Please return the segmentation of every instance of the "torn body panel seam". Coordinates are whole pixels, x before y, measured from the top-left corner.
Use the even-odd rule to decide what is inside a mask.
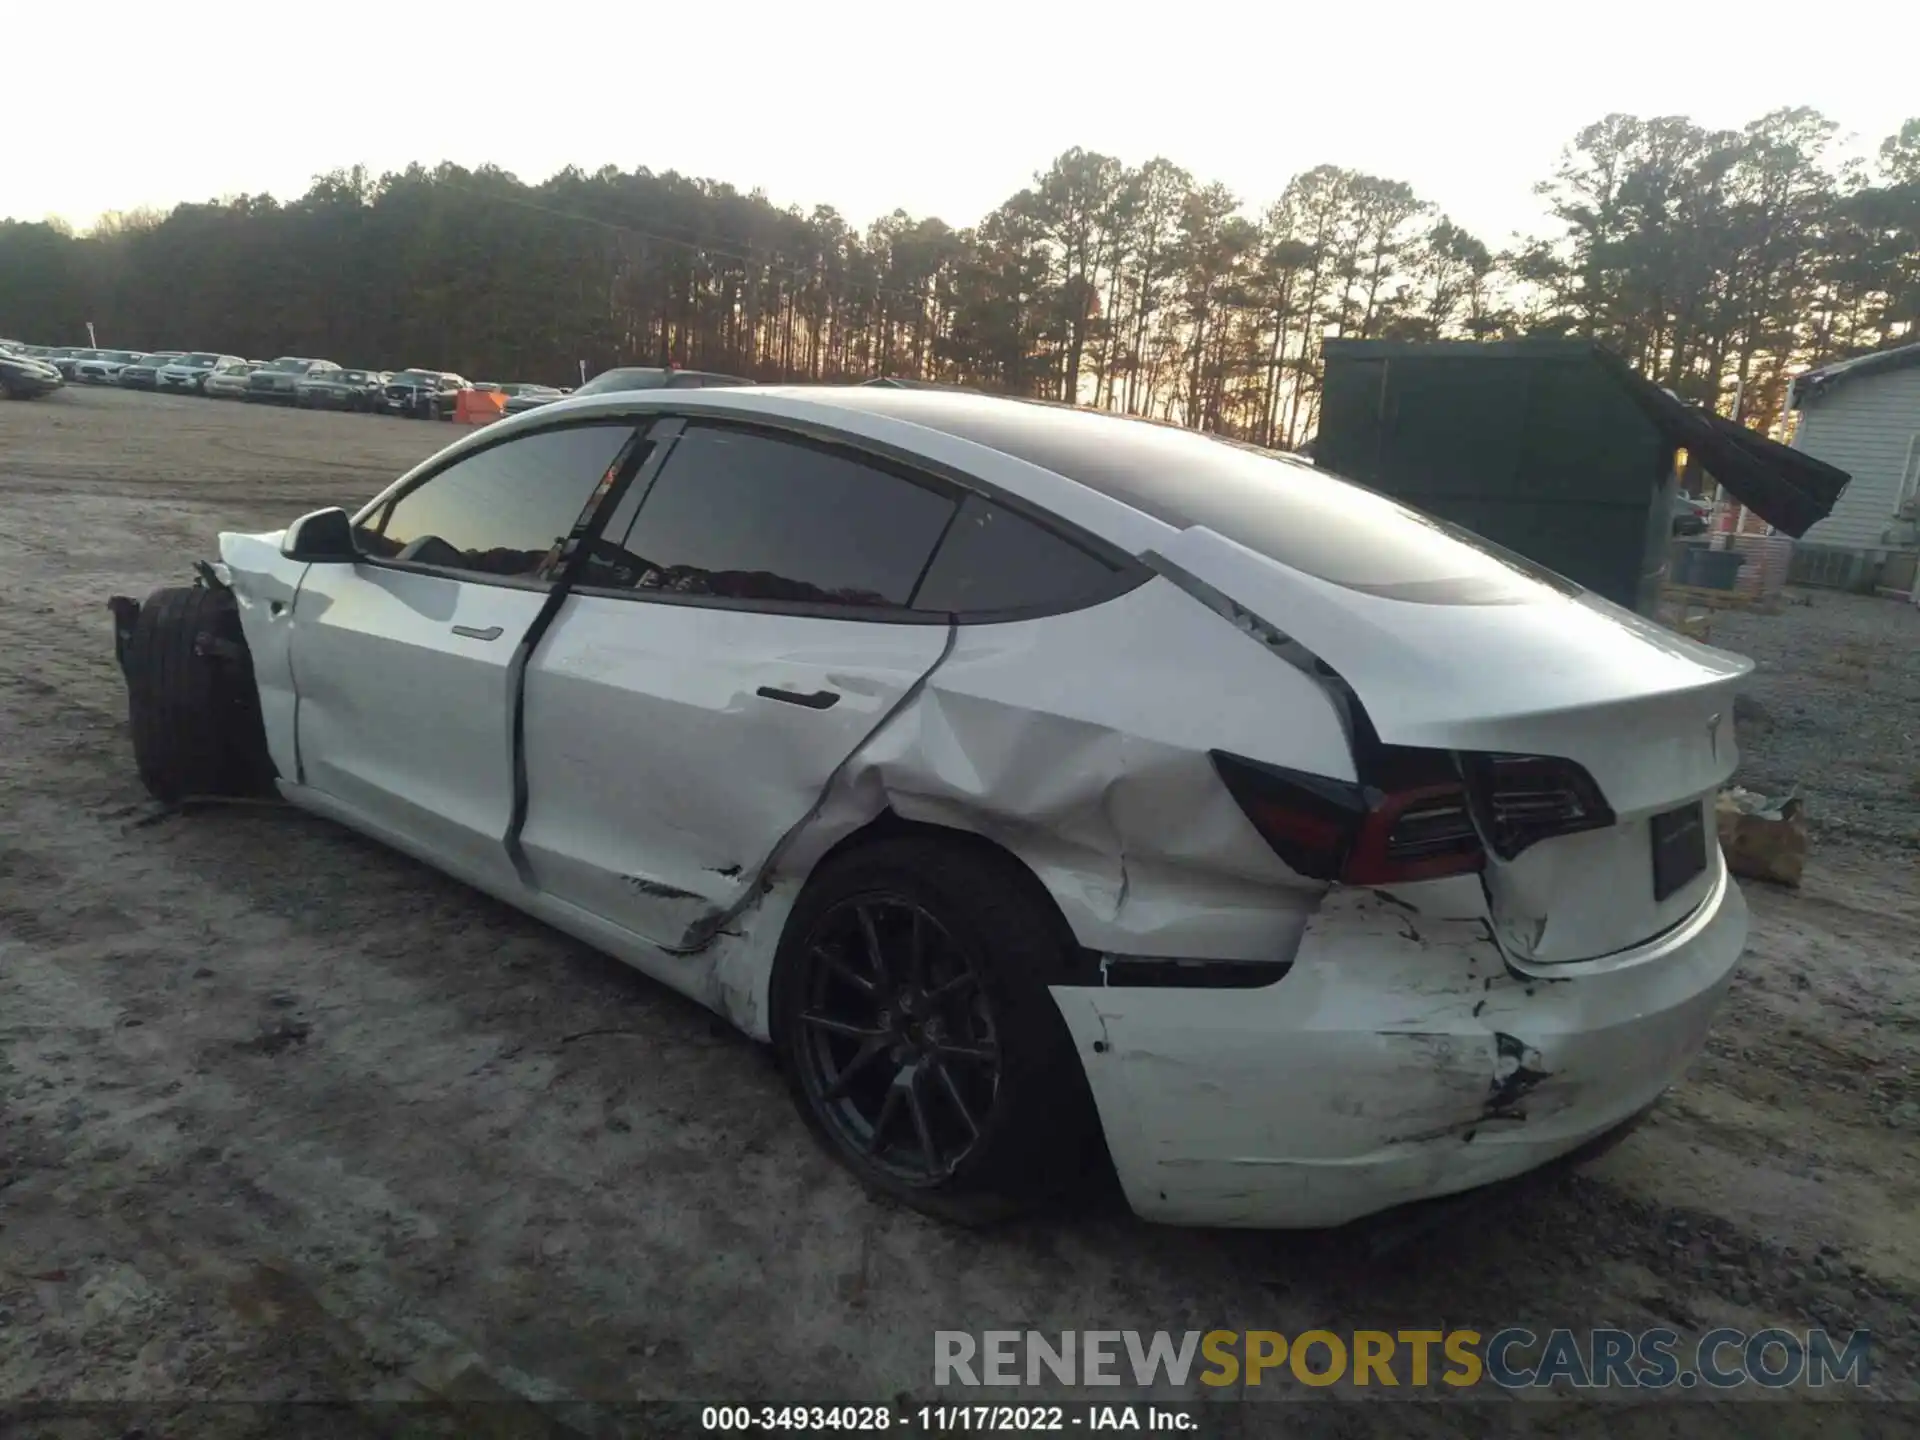
[[[952,654],[958,639],[958,624],[949,616],[944,646],[932,665],[916,679],[830,771],[810,807],[773,845],[762,862],[753,871],[751,880],[732,903],[692,922],[677,944],[661,947],[673,954],[695,953],[710,944],[717,934],[738,919],[765,891],[779,864],[801,834],[817,820],[843,776],[884,728],[918,699],[931,680]]]

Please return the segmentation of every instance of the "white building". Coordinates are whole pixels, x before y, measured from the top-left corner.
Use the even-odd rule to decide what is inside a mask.
[[[1920,344],[1912,344],[1833,364],[1796,377],[1789,390],[1788,407],[1800,413],[1792,446],[1850,473],[1853,478],[1828,517],[1812,526],[1800,542],[1794,568],[1796,578],[1818,583],[1911,592],[1920,555]]]

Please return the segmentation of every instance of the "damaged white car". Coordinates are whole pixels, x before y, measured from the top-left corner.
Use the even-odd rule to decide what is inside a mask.
[[[635,392],[560,401],[467,435],[352,514],[322,510],[273,535],[226,534],[198,586],[113,602],[141,776],[162,799],[270,791],[387,842],[659,977],[777,1048],[806,1123],[864,1182],[943,1216],[988,1219],[1048,1195],[1108,1154],[1134,1210],[1154,1221],[1316,1227],[1517,1175],[1624,1131],[1696,1055],[1745,942],[1746,911],[1709,829],[1710,801],[1735,766],[1731,696],[1748,663],[1661,630],[1466,534],[1296,461],[1160,425],[960,392],[810,387]]]

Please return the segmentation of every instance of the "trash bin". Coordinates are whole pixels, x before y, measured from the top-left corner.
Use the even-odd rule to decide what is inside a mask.
[[[1845,473],[1682,402],[1591,341],[1543,338],[1493,343],[1327,340],[1319,425],[1312,447],[1316,464],[1488,538],[1618,603],[1657,618],[1661,580],[1670,573],[1677,451],[1683,448],[1726,493],[1796,538],[1829,512],[1847,478]],[[1696,577],[1675,582],[1726,589],[1695,568]],[[1732,562],[1717,556],[1705,563],[1716,577]]]
[[[1699,548],[1689,558],[1688,569],[1689,579],[1681,582],[1697,588],[1732,591],[1746,557],[1738,552]]]

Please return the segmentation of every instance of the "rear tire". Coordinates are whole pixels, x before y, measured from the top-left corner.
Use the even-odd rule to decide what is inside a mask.
[[[1027,1211],[1100,1172],[1099,1126],[1080,1060],[1047,985],[1066,974],[1073,938],[1037,881],[1010,858],[971,838],[914,835],[878,841],[826,862],[808,884],[784,928],[772,985],[772,1034],[795,1101],[816,1139],[869,1188],[941,1219],[968,1225],[988,1224]]]
[[[134,754],[141,781],[156,798],[169,802],[200,796],[246,796],[269,789],[276,774],[267,750],[256,685],[232,593],[200,586],[157,590],[142,606],[124,656]]]

